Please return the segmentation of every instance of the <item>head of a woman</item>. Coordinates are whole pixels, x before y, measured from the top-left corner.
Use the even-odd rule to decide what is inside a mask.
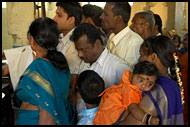
[[[47,49],[45,50],[51,49],[55,49],[58,44],[58,35],[59,37],[58,28],[56,22],[49,18],[39,18],[35,20],[34,20],[30,26],[29,29],[28,33],[29,31],[30,36],[32,36],[34,41],[42,48]]]
[[[57,23],[53,20],[49,18],[45,17],[46,18],[39,18],[34,20],[31,24],[28,31],[29,36],[29,40],[32,50],[36,52],[37,56],[38,57],[45,58],[49,60],[57,69],[62,70],[69,70],[68,65],[65,57],[62,53],[57,51],[56,48],[58,44],[58,40],[59,34]]]
[[[176,80],[175,65],[175,61],[173,55],[173,53],[176,53],[176,49],[174,44],[171,39],[166,36],[161,35],[159,36],[153,36],[146,39],[145,39],[140,48],[140,56],[139,61],[147,60],[148,61],[154,64],[159,68],[158,66],[160,66],[155,62],[158,62],[158,58],[161,65],[162,66],[169,70],[168,73],[171,77],[172,78]],[[161,71],[163,70],[158,70]]]

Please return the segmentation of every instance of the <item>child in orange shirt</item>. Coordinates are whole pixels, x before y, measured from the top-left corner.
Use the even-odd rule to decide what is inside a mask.
[[[147,61],[143,61],[136,64],[133,73],[128,70],[126,70],[123,74],[122,78],[119,85],[113,85],[109,88],[102,92],[99,96],[102,96],[99,106],[99,108],[95,115],[93,124],[96,125],[109,125],[113,124],[120,118],[121,114],[125,111],[125,115],[127,115],[130,110],[131,109],[135,108],[136,104],[138,104],[140,101],[142,97],[142,92],[145,91],[149,91],[154,85],[156,80],[159,76],[159,73],[157,68],[151,63]],[[159,119],[152,116],[139,111],[139,118],[137,119],[141,118],[144,123],[152,124],[156,125],[159,123]]]

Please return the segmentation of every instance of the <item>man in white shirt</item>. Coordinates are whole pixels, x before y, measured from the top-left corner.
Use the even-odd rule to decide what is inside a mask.
[[[73,94],[75,94],[76,82],[78,78],[79,67],[81,63],[81,59],[78,57],[78,53],[73,42],[69,39],[72,34],[72,33],[76,26],[77,26],[80,24],[82,17],[82,8],[78,2],[68,2],[70,3],[64,2],[57,2],[56,5],[57,6],[56,15],[54,18],[54,20],[58,25],[58,27],[60,34],[63,34],[63,36],[60,40],[60,42],[57,47],[57,50],[63,53],[65,56],[67,60],[70,70],[71,74],[70,89],[69,98],[71,102],[75,105],[76,99],[76,95]]]
[[[107,49],[103,47],[103,43],[100,34],[96,28],[91,24],[87,23],[83,23],[78,26],[74,31],[71,37],[71,40],[75,42],[75,47],[78,51],[79,56],[83,61],[80,67],[80,72],[84,71],[85,70],[93,70],[99,74],[103,79],[105,83],[105,88],[107,88],[115,84],[116,86],[120,82],[122,75],[125,70],[131,70],[131,69],[127,64],[126,62],[120,59],[116,56],[110,53]],[[84,109],[84,104],[81,109],[77,108],[79,114],[83,107]],[[78,102],[78,103],[80,106],[80,102]]]
[[[136,64],[140,55],[139,52],[140,46],[143,41],[143,39],[136,33],[131,30],[128,25],[128,22],[130,18],[131,8],[128,2],[107,2],[104,8],[104,11],[100,17],[102,20],[102,27],[108,30],[112,30],[113,32],[109,37],[107,44],[107,47],[110,51],[121,59],[125,61],[132,69],[135,63]]]

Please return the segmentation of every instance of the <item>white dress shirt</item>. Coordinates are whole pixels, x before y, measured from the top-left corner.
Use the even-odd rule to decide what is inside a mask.
[[[75,28],[72,29],[72,30],[60,39],[60,42],[57,47],[57,50],[63,53],[65,56],[68,63],[71,74],[78,74],[79,68],[80,65],[82,60],[80,59],[78,55],[78,51],[75,48],[74,42],[70,40],[70,36],[71,36]]]
[[[116,56],[110,53],[106,47],[100,56],[95,63],[93,63],[90,67],[90,64],[83,61],[82,61],[79,72],[80,73],[85,70],[93,70],[99,74],[103,79],[105,83],[105,88],[107,88],[114,84],[115,85],[119,84],[120,81],[123,73],[126,70],[131,70],[131,69],[127,64],[126,62],[120,59]]]
[[[143,40],[138,34],[134,32],[128,26],[122,30],[117,34],[116,35],[113,33],[111,34],[108,40],[107,47],[110,52],[114,54],[120,58],[121,59],[127,62],[127,63],[133,70],[135,64],[138,62],[138,59],[140,55],[139,51],[140,47],[141,43],[142,45]]]

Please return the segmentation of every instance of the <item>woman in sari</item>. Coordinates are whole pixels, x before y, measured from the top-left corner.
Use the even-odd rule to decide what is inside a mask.
[[[69,93],[70,73],[68,65],[64,55],[56,50],[56,46],[58,45],[58,37],[59,35],[57,25],[52,19],[48,18],[38,18],[32,22],[29,28],[29,35],[30,33],[29,41],[32,49],[36,54],[35,59],[29,66],[21,77],[17,87],[15,91],[16,96],[22,101],[18,114],[17,125],[45,125],[43,124],[50,125],[70,125],[74,120],[75,116],[74,107],[69,103],[68,98]]]
[[[150,90],[152,91],[143,92],[143,97],[139,105],[138,106],[141,110],[145,112],[145,114],[142,120],[138,119],[135,118],[138,118],[134,115],[129,114],[124,120],[119,122],[121,124],[138,124],[140,125],[147,124],[151,117],[150,118],[151,115],[159,118],[160,120],[160,125],[177,125],[181,124],[182,125],[184,124],[183,119],[183,115],[182,100],[180,90],[178,84],[182,84],[176,80],[180,81],[179,76],[177,80],[177,77],[176,68],[178,68],[177,64],[180,64],[174,58],[173,53],[176,53],[176,49],[174,45],[168,37],[160,35],[162,36],[152,37],[150,37],[145,40],[141,46],[140,51],[141,57],[140,55],[139,61],[147,60],[148,61],[152,63],[157,67],[160,72],[162,76],[156,81],[156,85]],[[136,115],[138,115],[137,112]]]

